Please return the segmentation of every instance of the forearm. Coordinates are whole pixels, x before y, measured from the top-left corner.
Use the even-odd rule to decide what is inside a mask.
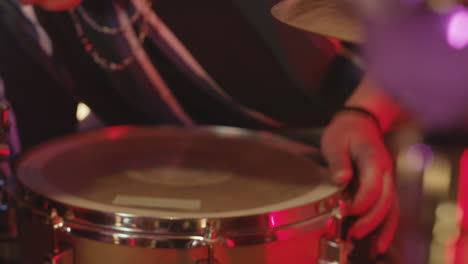
[[[375,81],[368,75],[366,75],[350,98],[346,101],[345,105],[347,106],[360,107],[370,112],[376,116],[384,133],[389,130],[397,123],[402,120],[406,119],[406,115],[397,103],[385,93]]]

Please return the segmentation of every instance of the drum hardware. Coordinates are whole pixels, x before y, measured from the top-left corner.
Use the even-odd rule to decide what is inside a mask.
[[[65,226],[63,218],[58,215],[57,210],[53,209],[51,211],[49,224],[53,230],[53,250],[47,254],[44,258],[43,264],[74,264],[74,251],[73,247],[69,244],[63,241],[59,237],[59,233],[68,233],[71,229]]]
[[[62,234],[71,235],[73,230],[70,226],[65,223],[64,217],[60,217],[56,209],[52,209],[50,215],[47,220],[47,224],[53,229],[53,241],[54,249],[45,256],[43,264],[73,264],[74,250],[72,246],[68,243],[59,238]],[[217,236],[216,229],[217,221],[206,221],[205,231],[205,235],[201,237],[192,236],[190,237],[173,237],[167,236],[163,239],[175,240],[179,239],[183,240],[188,239],[195,239],[188,244],[187,248],[207,248],[207,257],[196,261],[195,264],[219,264],[220,262],[214,258],[214,246],[229,246],[229,241]],[[121,234],[113,233],[112,235],[115,239],[114,244],[121,244],[119,235],[123,237],[128,236],[125,234]],[[68,210],[65,214],[65,218],[69,219],[73,219],[73,213]],[[39,212],[36,212],[41,219],[45,216]],[[156,243],[152,243],[152,247],[157,248]]]
[[[205,232],[206,245],[207,249],[207,258],[196,261],[196,264],[219,264],[220,262],[214,258],[214,245],[220,242],[218,241],[221,241],[217,239],[217,226],[216,228],[217,223],[214,221],[208,221],[207,224]]]
[[[320,240],[319,251],[319,259],[318,264],[343,264],[347,263],[349,253],[352,249],[352,245],[350,241],[346,241],[346,234],[342,231],[343,221],[343,217],[340,209],[336,209],[333,214],[329,221],[329,228],[332,232],[328,232],[323,235]]]
[[[66,234],[70,235],[73,229],[66,224],[63,217],[60,217],[56,209],[52,209],[47,222],[53,230],[53,241],[54,249],[45,256],[43,264],[74,264],[74,248],[68,243],[59,238],[61,234]],[[187,237],[183,239],[196,239],[189,243],[188,244],[187,248],[207,248],[207,258],[201,259],[196,261],[195,264],[219,264],[220,262],[214,258],[214,246],[230,245],[222,238],[217,236],[216,231],[216,225],[219,224],[215,221],[206,221],[207,223],[205,229],[205,236],[201,237]],[[65,212],[66,218],[73,218],[73,213],[69,211]],[[116,244],[120,244],[119,235],[117,234],[113,234],[114,238],[116,238]],[[152,245],[156,248],[156,242]],[[178,239],[177,237],[173,237],[172,239]],[[171,239],[170,236],[165,239]],[[120,235],[126,236],[124,233]]]
[[[61,217],[56,209],[52,209],[48,217],[43,211],[35,209],[23,202],[19,202],[22,208],[28,207],[31,212],[39,218],[41,222],[47,223],[54,231],[54,249],[46,255],[43,264],[73,264],[73,247],[69,244],[60,239],[60,235],[78,236],[101,241],[109,241],[109,237],[115,239],[113,243],[119,245],[132,246],[131,240],[134,239],[133,246],[140,246],[152,248],[207,248],[207,258],[198,260],[195,264],[217,264],[222,263],[214,258],[214,246],[220,246],[235,247],[239,245],[250,245],[281,241],[278,234],[287,231],[289,237],[294,237],[314,230],[321,225],[313,222],[326,223],[331,227],[321,239],[318,255],[320,259],[318,264],[346,264],[348,245],[340,237],[340,227],[342,219],[339,209],[327,214],[336,204],[338,197],[331,197],[318,203],[313,207],[307,208],[323,216],[273,230],[269,233],[260,233],[256,236],[248,233],[244,234],[247,239],[243,239],[241,235],[229,239],[218,235],[216,231],[217,221],[200,221],[199,227],[205,230],[203,236],[179,236],[163,235],[159,236],[137,235],[129,235],[129,233],[110,230],[106,232],[101,229],[73,223],[76,214],[70,211],[63,212],[64,217]],[[130,218],[124,218],[117,216],[120,220],[115,222],[131,222]],[[193,226],[196,224],[184,220],[182,226]],[[126,231],[130,232],[130,228],[125,228]]]
[[[336,211],[331,212],[338,202],[339,195],[335,195],[309,206],[288,212],[288,221],[298,214],[302,217],[308,217],[291,224],[278,222],[278,226],[270,228],[262,224],[269,221],[270,216],[255,216],[247,217],[243,220],[235,219],[222,219],[218,220],[204,219],[182,220],[161,219],[157,220],[129,215],[124,216],[108,214],[97,215],[78,208],[71,208],[67,211],[63,210],[49,209],[51,213],[45,213],[44,209],[65,206],[59,204],[55,204],[51,201],[39,201],[43,198],[22,189],[19,193],[24,200],[16,201],[20,209],[30,212],[42,223],[52,226],[55,231],[72,235],[76,235],[105,242],[114,240],[115,244],[130,246],[147,247],[153,245],[157,248],[194,248],[207,247],[208,245],[233,247],[238,246],[247,246],[252,244],[274,242],[282,240],[286,229],[289,237],[293,237],[310,231],[327,222],[331,219],[337,218]],[[251,225],[259,222],[252,229],[260,231],[237,233],[235,229],[239,221]],[[213,225],[221,225],[226,226],[234,226],[222,236],[218,235]],[[141,231],[143,227],[157,225],[161,228],[157,231],[153,230]],[[306,215],[300,211],[311,212]],[[117,228],[115,222],[120,223]],[[111,220],[116,217],[120,220]],[[94,224],[89,226],[86,222]],[[210,226],[207,222],[213,222]],[[191,232],[199,233],[193,235]],[[18,189],[23,188],[18,185]],[[138,218],[138,224],[135,218]]]

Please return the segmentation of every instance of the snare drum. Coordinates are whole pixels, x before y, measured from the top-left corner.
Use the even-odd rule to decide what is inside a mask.
[[[159,127],[114,127],[71,136],[49,142],[32,150],[23,157],[16,171],[18,180],[17,197],[22,255],[24,264],[40,263],[48,253],[49,263],[103,264],[208,263],[233,264],[306,264],[345,263],[344,251],[338,239],[340,226],[339,202],[342,190],[329,182],[327,170],[313,158],[317,151],[313,148],[289,141],[264,132],[257,132],[225,127],[193,128]]]

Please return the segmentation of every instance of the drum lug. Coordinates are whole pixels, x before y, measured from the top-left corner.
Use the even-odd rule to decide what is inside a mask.
[[[46,255],[44,259],[43,264],[74,264],[74,250],[72,246],[65,242],[61,241],[59,237],[59,233],[67,233],[70,231],[68,227],[65,226],[63,218],[59,216],[56,209],[52,209],[49,217],[51,226],[54,234],[53,240],[54,248],[50,253]]]
[[[351,250],[351,243],[347,241],[342,237],[342,233],[343,217],[339,208],[334,211],[333,215],[329,221],[329,232],[325,233],[321,238],[319,242],[319,247],[318,264],[346,264],[348,260],[349,251]]]
[[[222,244],[223,238],[222,238],[217,235],[218,223],[215,221],[209,221],[206,223],[205,230],[204,240],[203,240],[202,244],[204,244],[207,249],[207,258],[198,260],[195,264],[220,264],[220,262],[214,258],[214,246]]]
[[[325,236],[321,238],[319,246],[319,257],[318,264],[343,264],[347,263],[347,259],[348,255],[346,245],[341,239],[330,237]]]

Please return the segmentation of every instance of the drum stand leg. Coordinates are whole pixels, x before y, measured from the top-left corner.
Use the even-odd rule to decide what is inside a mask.
[[[220,264],[214,257],[214,250],[213,245],[209,245],[207,248],[208,252],[208,256],[207,259],[198,260],[196,263],[197,264]]]

